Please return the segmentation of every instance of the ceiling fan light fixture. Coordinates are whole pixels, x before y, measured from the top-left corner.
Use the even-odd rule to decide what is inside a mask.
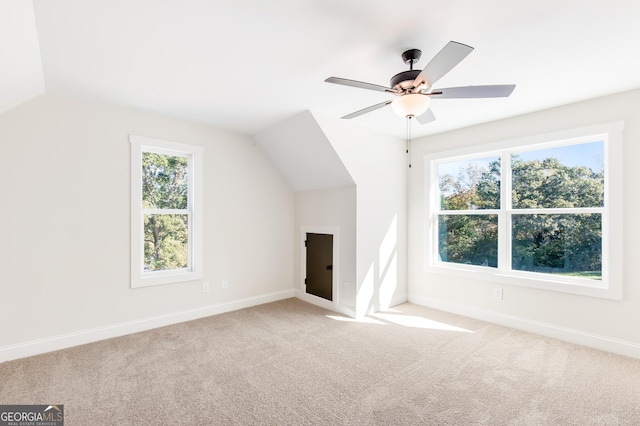
[[[391,103],[391,107],[396,114],[402,117],[409,117],[411,116],[416,117],[422,115],[429,107],[431,101],[430,97],[419,93],[415,93],[413,94],[406,94],[394,99]]]

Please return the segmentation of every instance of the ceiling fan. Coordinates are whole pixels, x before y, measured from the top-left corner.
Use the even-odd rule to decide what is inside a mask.
[[[329,77],[324,81],[327,82],[393,94],[396,98],[373,105],[342,117],[344,119],[350,119],[376,110],[391,104],[393,110],[400,116],[411,118],[415,117],[419,123],[425,124],[435,120],[435,116],[429,108],[431,99],[485,98],[508,97],[514,89],[516,85],[491,85],[458,87],[435,89],[431,86],[452,69],[473,51],[472,47],[451,40],[422,70],[413,70],[414,65],[420,58],[422,52],[418,49],[411,49],[402,53],[402,60],[410,66],[409,70],[398,73],[391,78],[389,87],[353,80],[335,77]]]

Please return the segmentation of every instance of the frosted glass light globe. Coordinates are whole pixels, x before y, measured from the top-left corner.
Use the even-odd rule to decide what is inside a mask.
[[[405,94],[393,100],[391,106],[394,112],[401,117],[414,116],[419,116],[425,112],[426,112],[429,107],[431,101],[430,97],[419,93],[412,94]]]

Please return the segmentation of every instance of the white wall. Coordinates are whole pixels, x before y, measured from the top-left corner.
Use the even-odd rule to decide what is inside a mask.
[[[371,131],[346,121],[314,112],[314,116],[352,177],[356,185],[356,316],[362,316],[372,311],[382,310],[407,300],[406,276],[407,259],[406,254],[406,197],[407,161],[405,151],[405,142],[399,139]]]
[[[409,179],[409,292],[411,301],[493,321],[516,327],[634,356],[640,357],[640,285],[634,263],[640,256],[640,248],[636,242],[640,237],[640,222],[635,217],[640,205],[635,182],[640,181],[640,169],[636,164],[640,154],[640,91],[633,91],[535,113],[416,140],[413,148],[414,160]],[[424,253],[424,171],[422,155],[467,146],[518,138],[615,121],[625,121],[624,144],[624,220],[623,224],[625,237],[623,251],[624,301],[614,301],[522,287],[498,285],[504,288],[504,300],[493,299],[493,283],[425,272],[423,263]]]
[[[295,196],[296,210],[296,231],[300,236],[303,228],[331,228],[339,230],[339,258],[338,281],[339,292],[337,299],[339,304],[338,310],[343,313],[355,315],[356,254],[356,187],[352,185],[345,187],[297,192]],[[302,238],[296,238],[295,265],[296,288],[303,289],[303,272],[301,268],[303,252]]]
[[[42,95],[0,115],[0,179],[2,190],[0,262],[0,359],[33,352],[41,348],[52,348],[173,322],[293,295],[293,250],[295,215],[294,194],[277,170],[248,137],[199,125],[106,105]],[[137,289],[131,289],[129,280],[130,222],[130,155],[129,134],[133,134],[204,146],[204,280]],[[201,281],[211,282],[211,293],[201,293]],[[223,278],[231,283],[228,290],[220,290]],[[60,344],[42,345],[58,339]]]

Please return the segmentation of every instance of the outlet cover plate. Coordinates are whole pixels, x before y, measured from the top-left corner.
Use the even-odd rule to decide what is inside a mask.
[[[501,288],[495,288],[494,287],[493,292],[494,299],[502,300],[503,298],[503,289]]]

